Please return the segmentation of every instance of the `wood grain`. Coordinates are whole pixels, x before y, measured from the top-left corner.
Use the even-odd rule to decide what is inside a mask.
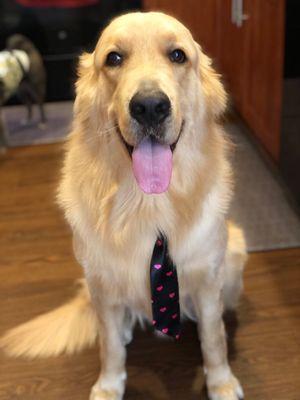
[[[72,255],[70,233],[54,201],[62,153],[60,144],[10,150],[0,161],[0,204],[1,208],[0,231],[0,333],[39,314],[52,309],[70,298],[75,291],[74,280],[82,274]],[[300,249],[251,254],[248,262],[245,280],[245,292],[237,315],[227,316],[227,326],[229,337],[230,360],[234,370],[243,383],[247,400],[298,400],[300,391],[300,345],[299,340],[300,318]],[[129,380],[125,400],[183,400],[205,399],[201,357],[194,323],[186,323],[181,343],[158,340],[149,329],[144,333],[137,327],[133,343],[129,346],[128,365]],[[0,354],[0,400],[86,400],[99,371],[98,350],[94,348],[71,357],[62,356],[53,359],[30,361],[9,359]]]
[[[283,84],[284,53],[285,25],[285,10],[286,4],[285,0],[247,0],[245,11],[249,15],[249,19],[245,25],[249,24],[250,35],[250,41],[248,45],[248,56],[246,68],[246,77],[244,91],[244,104],[242,113],[255,135],[261,142],[275,161],[279,162],[280,150],[282,108]]]
[[[173,15],[182,21],[192,32],[195,38],[213,59],[220,72],[224,75],[224,80],[237,108],[256,136],[276,162],[279,162],[280,150],[282,95],[284,56],[285,9],[286,5],[286,0],[243,0],[243,12],[248,16],[240,28],[232,23],[232,0],[203,0],[199,1],[187,0],[144,0],[145,10],[162,10]]]
[[[183,0],[144,0],[144,6],[145,10],[163,11],[177,18],[188,27],[191,31],[195,40],[199,42],[205,51],[211,56],[217,56],[218,36],[217,32],[218,30],[218,14],[217,9],[219,0],[203,0],[199,1],[189,0],[181,1]]]

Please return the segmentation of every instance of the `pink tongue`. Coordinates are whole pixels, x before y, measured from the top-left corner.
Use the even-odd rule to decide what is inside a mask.
[[[134,175],[141,190],[148,194],[157,194],[165,192],[168,188],[170,182],[172,171],[172,153],[169,145],[164,145],[150,138],[145,138],[138,146],[134,148],[132,155]]]

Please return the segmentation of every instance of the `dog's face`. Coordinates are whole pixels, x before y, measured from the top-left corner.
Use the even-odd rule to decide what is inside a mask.
[[[121,134],[128,144],[134,146],[147,135],[154,135],[161,143],[174,144],[177,140],[183,125],[186,103],[185,94],[189,93],[190,85],[197,74],[198,60],[198,54],[197,49],[188,30],[175,20],[162,14],[144,14],[138,13],[124,16],[115,20],[104,32],[97,46],[95,54],[95,64],[98,71],[103,74],[111,92],[111,99],[110,110],[120,129]]]
[[[209,59],[201,52],[200,48],[194,41],[189,31],[176,19],[160,13],[133,13],[117,18],[107,27],[101,36],[94,52],[93,66],[97,79],[101,104],[105,104],[108,118],[114,124],[121,143],[127,150],[132,160],[134,174],[141,189],[147,193],[160,193],[167,190],[171,177],[172,169],[172,154],[180,141],[181,135],[189,130],[192,120],[194,124],[204,112],[209,115],[218,113],[217,107],[222,108],[224,102],[222,88],[210,65]]]

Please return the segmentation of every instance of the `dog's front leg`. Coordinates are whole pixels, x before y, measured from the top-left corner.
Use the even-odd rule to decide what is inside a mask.
[[[106,300],[106,297],[101,290],[101,287],[95,285],[95,282],[88,282],[89,287],[93,304],[96,310],[99,322],[100,359],[100,374],[98,379],[91,390],[90,400],[122,400],[125,387],[126,373],[125,367],[126,355],[125,345],[128,340],[128,331],[131,327],[126,320],[125,308],[123,306],[113,305]]]
[[[201,281],[200,285],[194,293],[193,300],[198,319],[198,329],[201,342],[204,364],[204,368],[209,397],[212,400],[237,400],[243,398],[243,391],[238,381],[232,373],[227,358],[227,348],[224,324],[222,317],[223,308],[221,296],[221,285],[217,276],[215,277],[208,272],[206,276]]]

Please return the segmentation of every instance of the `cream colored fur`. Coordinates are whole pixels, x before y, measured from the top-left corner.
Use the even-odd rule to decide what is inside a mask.
[[[85,282],[81,281],[79,290],[75,298],[66,304],[50,312],[44,314],[7,332],[8,333],[1,338],[0,345],[8,355],[16,357],[20,356],[24,356],[28,358],[45,357],[52,357],[63,353],[72,354],[81,351],[84,347],[95,345],[97,337],[97,320],[96,315],[91,305],[90,297]]]
[[[242,271],[246,256],[242,232],[236,227],[226,223],[226,216],[232,193],[232,175],[228,159],[229,143],[218,121],[226,106],[226,96],[223,87],[208,58],[194,41],[188,30],[176,20],[161,13],[136,13],[119,17],[111,23],[101,36],[94,52],[83,56],[80,61],[73,129],[66,147],[66,157],[58,197],[59,202],[73,231],[75,256],[83,268],[93,307],[84,289],[70,304],[15,329],[2,339],[1,344],[13,355],[24,354],[30,356],[57,354],[64,351],[72,352],[95,342],[97,323],[99,332],[101,373],[91,392],[90,400],[122,400],[125,387],[126,373],[125,367],[126,351],[125,346],[131,338],[132,327],[136,318],[151,320],[151,300],[149,276],[149,267],[153,246],[159,231],[167,235],[171,257],[177,266],[180,287],[181,309],[185,315],[195,317],[198,323],[209,395],[212,400],[236,400],[242,396],[242,390],[228,365],[225,335],[222,315],[224,306],[234,307],[242,288]],[[176,141],[183,125],[183,130],[173,156],[173,172],[170,187],[166,193],[158,195],[146,195],[139,189],[133,176],[131,160],[118,134],[118,130],[129,144],[135,145],[138,131],[128,112],[128,104],[134,94],[146,83],[165,92],[172,102],[172,117],[165,125],[165,137],[168,144]],[[109,69],[105,64],[106,55],[116,49],[126,55],[123,66]],[[189,61],[181,66],[171,63],[166,53],[175,48],[183,48]],[[42,338],[40,346],[34,344],[44,324],[53,335],[48,346]]]
[[[0,340],[0,347],[11,357],[41,358],[54,357],[61,354],[72,354],[77,353],[85,348],[90,347],[96,344],[98,335],[97,316],[92,304],[85,280],[79,280],[80,287],[75,297],[66,304],[52,311],[37,317],[7,332]],[[246,260],[246,250],[242,231],[232,224],[229,227],[228,250],[226,256],[226,278],[223,290],[225,309],[233,309],[237,306],[237,302],[242,289],[242,272],[243,266]],[[129,342],[131,338],[130,335],[127,340]]]

